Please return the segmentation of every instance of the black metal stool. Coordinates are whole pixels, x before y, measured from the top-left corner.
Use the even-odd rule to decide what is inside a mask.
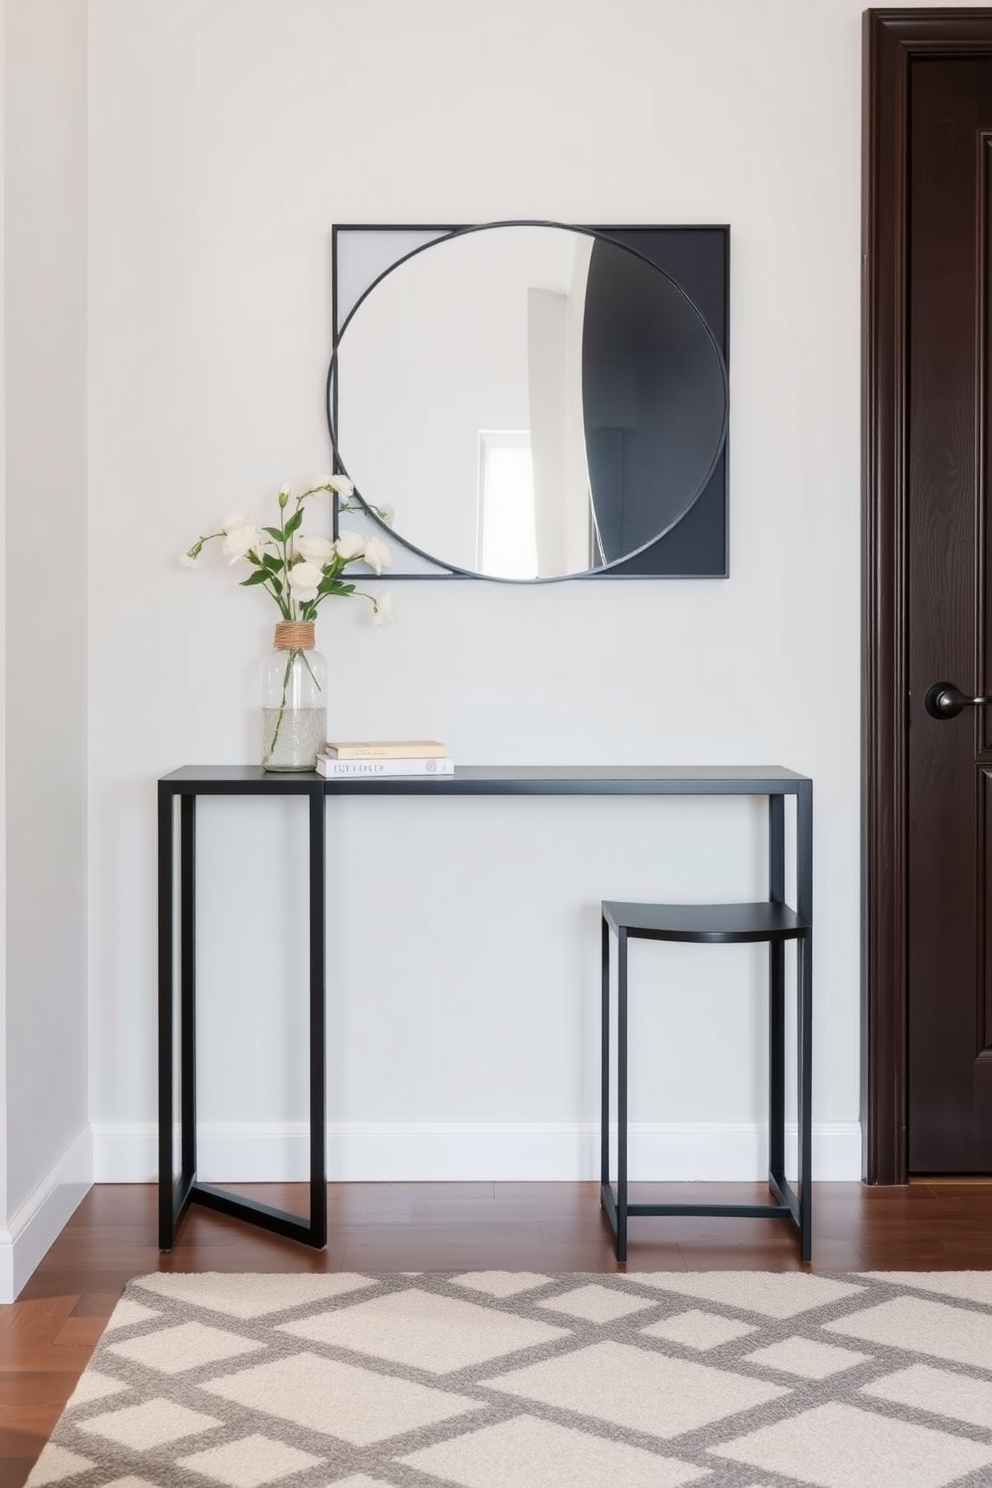
[[[601,1199],[615,1235],[617,1261],[626,1262],[628,1217],[681,1215],[790,1217],[798,1231],[803,1262],[811,1259],[811,1022],[810,925],[788,906],[778,902],[686,905],[605,901],[602,905],[602,1046]],[[628,938],[697,943],[769,942],[769,1189],[776,1202],[761,1204],[632,1204],[628,1202],[627,1139]],[[785,941],[797,941],[798,967],[798,1193],[785,1177]],[[610,998],[610,930],[616,934],[618,946],[618,1174],[616,1195],[609,1176]]]

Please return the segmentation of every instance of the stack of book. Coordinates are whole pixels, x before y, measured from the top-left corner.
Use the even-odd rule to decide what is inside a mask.
[[[371,777],[396,776],[451,776],[454,772],[454,761],[445,754],[444,744],[435,740],[401,740],[397,741],[328,741],[322,753],[318,755],[315,768],[318,773],[326,777],[358,776]]]

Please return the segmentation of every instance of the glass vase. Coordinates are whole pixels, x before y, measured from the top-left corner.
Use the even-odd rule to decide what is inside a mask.
[[[273,651],[265,659],[262,670],[262,767],[270,771],[306,771],[314,769],[317,755],[324,750],[327,732],[326,703],[327,660],[314,649],[314,623],[286,621],[276,625]]]

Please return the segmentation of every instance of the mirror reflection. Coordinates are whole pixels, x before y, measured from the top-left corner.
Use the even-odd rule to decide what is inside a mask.
[[[724,361],[706,321],[675,281],[636,252],[589,231],[546,224],[497,224],[453,233],[402,257],[360,297],[342,327],[330,374],[332,436],[345,470],[366,502],[396,508],[398,537],[418,552],[454,570],[502,579],[535,580],[604,569],[638,552],[682,520],[704,489],[723,448],[727,422],[727,384]]]

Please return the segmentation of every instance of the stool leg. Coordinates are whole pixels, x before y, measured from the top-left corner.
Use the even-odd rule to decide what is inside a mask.
[[[769,1174],[780,1182],[784,1176],[785,1153],[785,942],[777,941],[769,944],[769,1133],[768,1164]]]
[[[616,1253],[618,1261],[627,1262],[628,1182],[627,1147],[627,1107],[628,1085],[627,1048],[628,1033],[627,1028],[628,1000],[627,994],[628,950],[626,929],[619,929],[618,934],[618,1171]]]
[[[798,1045],[799,1049],[799,1133],[798,1178],[800,1201],[800,1229],[801,1259],[805,1262],[811,1261],[812,1229],[811,1125],[812,1109],[812,1037],[811,934],[808,930],[797,942],[799,969]]]
[[[609,995],[610,949],[609,928],[605,915],[601,919],[601,960],[602,982],[601,1009],[601,1200],[603,1190],[609,1183],[609,1156],[610,1152],[609,1127],[610,1043],[609,1016],[610,1012]]]

